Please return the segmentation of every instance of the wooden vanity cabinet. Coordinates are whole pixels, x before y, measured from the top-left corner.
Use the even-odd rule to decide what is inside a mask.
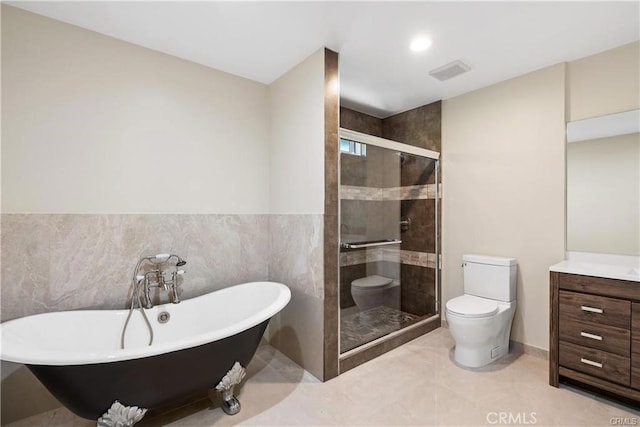
[[[636,403],[640,408],[640,283],[635,282],[564,273],[550,272],[550,327],[549,384],[558,387],[560,381],[568,380],[576,384],[591,387]]]

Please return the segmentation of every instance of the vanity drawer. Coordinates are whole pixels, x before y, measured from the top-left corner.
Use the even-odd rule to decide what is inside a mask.
[[[631,323],[631,302],[626,300],[560,290],[559,293],[559,312],[561,317],[583,322],[590,322],[618,327],[625,329],[630,329]]]
[[[558,286],[560,290],[574,291],[607,296],[608,297],[633,300],[638,300],[638,282],[622,280],[563,273],[557,273],[558,282]]]
[[[617,355],[604,351],[577,345],[565,342],[560,342],[559,361],[560,365],[614,382],[628,386],[630,383],[630,358]]]
[[[626,357],[630,357],[630,330],[606,325],[576,321],[561,313],[559,329],[560,340],[569,342],[583,346],[602,350],[620,355]]]

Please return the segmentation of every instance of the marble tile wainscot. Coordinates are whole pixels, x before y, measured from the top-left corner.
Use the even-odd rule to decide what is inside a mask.
[[[38,313],[84,308],[124,308],[129,290],[132,270],[139,258],[144,255],[169,252],[180,254],[188,263],[180,297],[185,299],[244,282],[268,279],[269,215],[211,214],[2,214],[1,258],[2,266],[2,321]]]

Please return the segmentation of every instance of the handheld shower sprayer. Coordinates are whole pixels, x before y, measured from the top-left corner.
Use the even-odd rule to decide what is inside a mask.
[[[180,256],[173,254],[168,254],[164,253],[162,254],[157,254],[153,256],[145,257],[147,258],[144,258],[157,263],[163,263],[168,261],[172,258],[176,258],[176,266],[179,267],[186,265],[186,261],[181,258]]]

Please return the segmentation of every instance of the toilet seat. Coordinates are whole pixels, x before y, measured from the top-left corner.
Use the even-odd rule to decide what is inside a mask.
[[[385,287],[392,283],[394,279],[386,277],[377,275],[371,275],[352,281],[351,286],[357,288],[371,290]]]
[[[494,316],[498,311],[498,304],[496,301],[470,295],[464,295],[450,300],[446,304],[447,313],[449,313],[467,318],[480,318]]]

